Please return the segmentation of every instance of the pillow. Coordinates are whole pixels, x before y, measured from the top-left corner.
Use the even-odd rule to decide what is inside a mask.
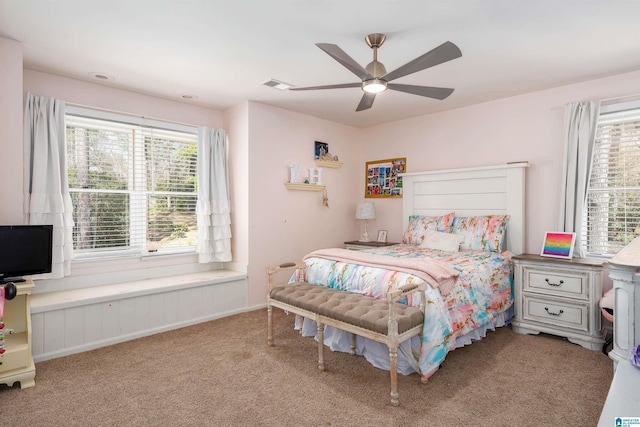
[[[461,243],[465,237],[459,234],[446,233],[433,230],[427,230],[425,234],[424,239],[420,245],[421,247],[429,249],[436,249],[451,252],[457,252]]]
[[[460,250],[479,250],[487,252],[502,252],[505,248],[504,239],[509,215],[490,215],[486,216],[454,217],[451,229],[451,233],[463,235],[464,239],[460,246]]]
[[[452,212],[445,215],[439,216],[427,216],[413,215],[409,216],[409,222],[403,238],[402,243],[420,245],[424,238],[425,232],[428,230],[433,230],[443,232],[449,232],[452,224],[455,213]]]

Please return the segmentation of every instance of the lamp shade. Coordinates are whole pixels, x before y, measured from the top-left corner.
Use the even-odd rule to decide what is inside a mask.
[[[357,205],[356,212],[356,219],[364,219],[366,220],[371,219],[375,219],[375,206],[373,202],[362,202]]]

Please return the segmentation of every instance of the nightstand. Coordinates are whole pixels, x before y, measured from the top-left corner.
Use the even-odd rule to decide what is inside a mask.
[[[391,242],[384,242],[372,241],[368,242],[352,241],[344,242],[346,249],[355,250],[371,249],[372,248],[382,247],[394,245],[399,243]]]
[[[603,260],[586,258],[569,260],[545,257],[531,254],[523,254],[514,257],[514,289],[515,319],[511,325],[515,332],[527,334],[537,334],[542,332],[565,337],[572,342],[593,350],[600,350],[604,341],[604,334],[598,302],[602,296]]]

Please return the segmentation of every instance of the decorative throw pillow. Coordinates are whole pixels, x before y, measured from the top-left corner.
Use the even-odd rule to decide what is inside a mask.
[[[453,252],[459,251],[460,244],[464,240],[463,236],[458,234],[446,233],[433,230],[427,230],[423,241],[420,246],[429,249],[436,249],[444,251]]]
[[[449,232],[455,215],[456,213],[452,212],[445,215],[439,216],[431,216],[411,215],[409,218],[409,222],[403,238],[402,243],[420,245],[424,239],[425,234],[427,230],[433,230],[443,232]]]
[[[454,217],[451,229],[451,233],[462,235],[464,239],[460,246],[460,250],[479,250],[487,252],[502,252],[505,248],[504,241],[509,215],[490,215],[486,216]]]

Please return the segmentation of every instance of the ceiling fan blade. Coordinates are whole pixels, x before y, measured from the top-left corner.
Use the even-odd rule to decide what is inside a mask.
[[[341,64],[348,69],[362,80],[372,79],[373,77],[367,71],[345,52],[338,46],[334,44],[323,43],[319,43],[315,45],[317,46]]]
[[[396,79],[431,67],[457,58],[462,56],[460,49],[453,43],[448,41],[415,59],[382,77],[387,81],[391,81]]]
[[[375,99],[376,94],[374,93],[364,92],[363,96],[357,108],[356,107],[356,112],[365,110],[371,108],[373,103]]]
[[[339,84],[319,86],[309,87],[297,87],[291,88],[288,90],[295,91],[313,90],[324,89],[329,89],[350,88],[361,87],[363,83],[348,83],[344,84]]]
[[[386,88],[390,89],[395,90],[411,94],[443,100],[449,96],[455,90],[450,88],[431,87],[389,83]]]

